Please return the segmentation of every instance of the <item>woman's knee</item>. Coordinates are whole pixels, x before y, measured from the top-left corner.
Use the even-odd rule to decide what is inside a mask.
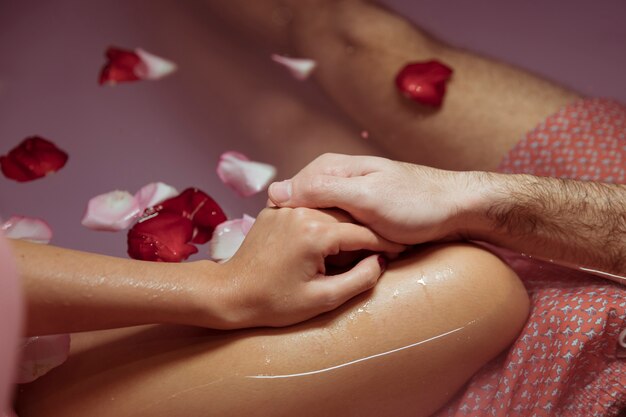
[[[429,312],[429,320],[442,316],[448,324],[456,323],[460,325],[481,323],[494,333],[489,339],[494,343],[506,345],[512,342],[521,329],[527,318],[529,305],[528,294],[515,272],[496,256],[484,249],[471,244],[444,244],[435,245],[392,264],[376,291],[392,292],[392,299],[397,299],[400,290],[409,292],[411,297],[419,306],[420,315]]]

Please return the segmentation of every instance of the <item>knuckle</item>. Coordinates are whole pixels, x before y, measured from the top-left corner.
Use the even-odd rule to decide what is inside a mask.
[[[293,209],[292,209],[290,213],[292,218],[298,225],[302,226],[306,223],[310,221],[311,214],[311,210],[307,208],[301,207],[297,207]]]
[[[321,196],[329,189],[330,183],[329,179],[323,176],[316,175],[310,178],[306,192],[311,196]]]
[[[365,289],[369,289],[374,287],[377,283],[379,278],[379,274],[372,271],[369,275],[365,280]]]
[[[335,308],[341,304],[341,298],[337,292],[329,289],[325,289],[318,294],[317,299],[317,305],[325,311],[331,310]]]
[[[364,291],[370,289],[374,287],[378,281],[380,275],[377,268],[371,266],[360,271],[360,276],[357,278],[361,285],[361,290]]]
[[[306,236],[311,237],[316,239],[320,237],[320,235],[324,234],[325,230],[325,224],[317,220],[312,219],[308,219],[302,222],[302,228],[301,232]]]

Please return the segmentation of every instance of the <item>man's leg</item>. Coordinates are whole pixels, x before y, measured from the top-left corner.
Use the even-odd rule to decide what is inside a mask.
[[[466,170],[486,170],[495,168],[503,156],[527,131],[562,106],[578,98],[576,94],[522,70],[451,47],[433,39],[403,18],[370,2],[359,0],[266,0],[252,3],[245,0],[224,2],[213,0],[208,5],[237,28],[256,35],[265,34],[264,39],[278,52],[287,52],[295,56],[315,59],[319,64],[314,78],[329,96],[363,129],[370,132],[369,139],[384,148],[393,158],[447,169]],[[407,62],[437,59],[454,68],[443,107],[438,110],[427,109],[407,100],[396,91],[394,80],[396,74]]]
[[[198,152],[215,153],[231,150],[243,151],[251,157],[277,166],[279,178],[293,175],[314,158],[325,152],[334,152],[350,154],[382,154],[375,145],[362,141],[357,127],[344,115],[334,110],[324,95],[309,86],[298,84],[278,69],[267,54],[260,54],[257,47],[249,42],[231,34],[227,24],[205,9],[196,10],[191,3],[163,2],[153,9],[141,11],[142,18],[151,20],[156,27],[169,27],[167,31],[148,33],[160,42],[172,48],[185,48],[185,59],[194,58],[187,62],[181,62],[180,83],[180,100],[185,100],[185,111],[194,110],[192,120],[200,120],[202,125],[193,130],[193,135],[179,140],[203,141],[198,147]],[[171,102],[172,113],[180,111],[180,106],[175,102]],[[206,137],[197,137],[197,131],[207,130]]]

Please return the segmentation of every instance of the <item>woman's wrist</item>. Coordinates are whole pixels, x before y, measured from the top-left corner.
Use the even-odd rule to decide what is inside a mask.
[[[163,266],[170,269],[169,273],[180,286],[180,292],[176,297],[177,301],[176,306],[169,306],[168,321],[173,323],[218,329],[233,329],[243,327],[241,312],[237,301],[238,289],[234,282],[234,278],[228,270],[227,264],[221,264],[206,260],[202,260],[180,264],[168,264]]]

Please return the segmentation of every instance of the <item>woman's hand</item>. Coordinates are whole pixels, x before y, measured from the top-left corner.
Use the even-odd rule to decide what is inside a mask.
[[[404,246],[389,242],[367,228],[353,223],[348,216],[337,211],[323,211],[303,208],[289,209],[268,208],[261,212],[238,252],[227,262],[220,266],[223,292],[223,296],[227,303],[226,308],[225,327],[282,326],[299,322],[335,308],[356,295],[373,287],[384,270],[386,262],[381,253],[397,253],[403,250]],[[326,275],[325,258],[342,252],[363,250],[378,252],[363,259],[351,269],[338,275]]]

